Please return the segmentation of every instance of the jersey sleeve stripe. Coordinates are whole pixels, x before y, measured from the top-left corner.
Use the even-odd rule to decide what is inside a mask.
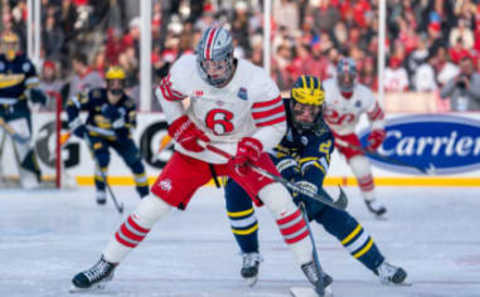
[[[368,116],[370,120],[384,119],[384,115],[383,111],[378,104],[379,103],[376,103],[374,109],[370,112],[368,112]]]
[[[264,107],[270,106],[275,104],[279,102],[281,102],[282,99],[280,95],[274,99],[268,101],[258,102],[253,104],[252,108],[254,109]]]
[[[254,111],[252,114],[253,119],[256,120],[268,117],[277,114],[286,112],[285,111],[283,104],[279,106],[275,108],[274,108],[259,112]]]
[[[278,123],[284,122],[286,120],[286,116],[283,114],[282,114],[278,117],[274,118],[270,120],[269,120],[270,118],[266,120],[261,121],[257,121],[256,123],[256,127],[262,127],[274,125]]]
[[[164,98],[169,101],[175,101],[182,100],[186,97],[179,92],[171,88],[170,75],[166,76],[168,77],[163,78],[160,84],[159,88]]]

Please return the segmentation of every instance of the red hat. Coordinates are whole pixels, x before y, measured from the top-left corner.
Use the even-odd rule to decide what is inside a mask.
[[[437,32],[441,30],[441,24],[438,22],[433,22],[429,24],[428,29],[429,29],[433,30]]]
[[[43,65],[43,68],[48,68],[55,69],[56,67],[54,62],[49,60],[46,60]]]

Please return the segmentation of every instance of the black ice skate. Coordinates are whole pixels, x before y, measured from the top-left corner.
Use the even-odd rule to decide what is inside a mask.
[[[375,272],[376,274],[379,278],[382,284],[391,285],[410,285],[406,283],[405,284],[405,280],[407,276],[407,275],[406,271],[400,267],[395,266],[388,263],[388,262],[384,261],[376,270]]]
[[[387,211],[386,207],[381,203],[376,200],[365,200],[366,205],[369,211],[379,218],[383,216]]]
[[[110,281],[113,277],[114,271],[116,264],[108,262],[104,259],[103,254],[99,261],[92,267],[86,270],[75,275],[72,281],[73,286],[70,292],[74,292],[89,289],[101,289],[105,287],[105,282]]]
[[[259,253],[246,253],[242,255],[243,259],[243,262],[242,267],[240,272],[243,279],[247,282],[248,286],[252,287],[256,284],[258,277],[259,266],[263,259]]]
[[[320,266],[316,265],[314,261],[307,263],[302,265],[301,268],[305,275],[309,281],[314,287],[314,289],[318,297],[331,296],[331,290],[329,287],[333,280],[328,274],[324,273]]]
[[[96,200],[97,204],[102,205],[104,205],[106,202],[106,192],[104,191],[97,190],[96,195]]]

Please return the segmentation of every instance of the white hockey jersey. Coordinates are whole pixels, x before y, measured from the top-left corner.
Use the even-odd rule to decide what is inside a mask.
[[[369,119],[372,124],[372,129],[382,129],[384,126],[384,114],[382,108],[380,107],[373,94],[366,86],[356,83],[354,87],[352,96],[350,98],[346,98],[342,95],[337,83],[336,78],[331,78],[324,81],[322,84],[325,91],[325,117],[326,121],[334,133],[340,135],[345,135],[355,133],[355,129],[361,115],[367,113]]]
[[[163,79],[156,91],[156,95],[163,107],[168,121],[171,122],[186,113],[199,129],[203,130],[210,139],[212,144],[234,155],[236,154],[237,144],[244,137],[249,136],[254,137],[261,141],[265,150],[269,150],[279,143],[286,130],[286,116],[281,96],[278,88],[263,69],[254,65],[244,59],[239,59],[235,73],[231,81],[224,88],[216,88],[208,84],[199,76],[196,63],[196,55],[184,55],[173,64],[169,75]],[[219,164],[228,162],[227,160],[207,150],[197,153],[186,150],[180,145],[176,144],[175,149],[182,153],[207,162]],[[190,97],[190,104],[187,110],[180,109],[178,101],[186,98]]]

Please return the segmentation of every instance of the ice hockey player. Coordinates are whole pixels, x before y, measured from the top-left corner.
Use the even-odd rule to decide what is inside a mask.
[[[76,275],[72,281],[75,288],[90,288],[112,278],[114,269],[146,236],[157,220],[166,216],[171,208],[185,209],[196,190],[215,176],[229,176],[240,184],[257,205],[265,204],[271,212],[287,245],[295,255],[299,265],[320,296],[324,295],[324,274],[319,266],[314,264],[309,233],[300,211],[284,186],[258,174],[248,166],[246,162],[251,162],[275,174],[280,175],[266,152],[278,144],[286,131],[285,113],[280,93],[276,85],[262,69],[245,60],[233,58],[233,44],[231,34],[222,26],[211,26],[203,33],[194,55],[183,55],[172,65],[169,75],[164,78],[156,92],[169,124],[168,132],[176,142],[175,152],[152,187],[152,194],[142,200],[136,209],[119,228],[103,252],[100,259],[93,267]],[[229,160],[204,147],[206,142],[235,156]],[[190,96],[190,105],[185,112],[181,101]]]
[[[112,66],[105,72],[106,88],[97,88],[90,90],[87,94],[81,93],[69,99],[66,108],[68,116],[69,127],[76,136],[86,140],[96,160],[95,178],[96,194],[96,200],[98,204],[106,204],[106,183],[105,179],[110,159],[110,153],[109,148],[113,148],[122,158],[133,173],[137,191],[141,198],[147,196],[149,192],[148,183],[144,167],[139,150],[132,139],[131,131],[136,125],[136,105],[133,99],[127,96],[124,91],[126,74],[123,69],[117,66]],[[86,124],[78,114],[84,110],[88,113]]]
[[[37,88],[39,81],[35,67],[25,54],[19,52],[19,40],[17,34],[10,32],[5,32],[1,38],[0,73],[0,119],[2,132],[11,135],[12,141],[19,166],[20,179],[21,185],[25,188],[32,188],[37,186],[41,178],[41,172],[37,162],[33,147],[31,113],[28,104],[27,99],[34,103],[46,104],[47,98],[45,94]]]
[[[356,65],[353,59],[349,58],[341,58],[337,65],[337,73],[336,77],[328,79],[322,83],[326,93],[325,106],[325,119],[335,137],[335,146],[345,158],[353,172],[358,182],[359,187],[367,207],[370,212],[379,217],[383,216],[387,210],[385,206],[376,199],[374,183],[370,163],[362,150],[356,149],[361,146],[359,139],[355,132],[359,119],[362,114],[366,113],[371,124],[371,131],[368,137],[368,145],[365,150],[375,151],[380,147],[386,136],[386,132],[384,129],[384,112],[376,100],[372,92],[365,86],[356,81],[357,72]]]
[[[322,86],[317,78],[309,75],[302,75],[296,81],[291,91],[290,99],[284,101],[287,117],[287,132],[278,146],[274,149],[270,155],[278,170],[284,178],[302,187],[327,195],[323,188],[323,181],[329,167],[331,154],[333,150],[334,140],[329,128],[324,121],[322,109],[324,104],[325,96]],[[293,192],[294,202],[298,205],[303,202],[309,220],[315,221],[323,226],[328,233],[336,237],[341,244],[349,251],[351,255],[379,277],[380,281],[387,284],[398,284],[403,282],[407,275],[404,269],[392,265],[387,262],[366,230],[348,212],[339,210],[321,203],[303,195]],[[257,280],[259,265],[262,259],[259,253],[258,233],[258,224],[251,201],[247,198],[247,193],[233,180],[229,179],[225,188],[225,193],[227,212],[233,234],[242,252],[243,260],[241,275],[251,287]]]

